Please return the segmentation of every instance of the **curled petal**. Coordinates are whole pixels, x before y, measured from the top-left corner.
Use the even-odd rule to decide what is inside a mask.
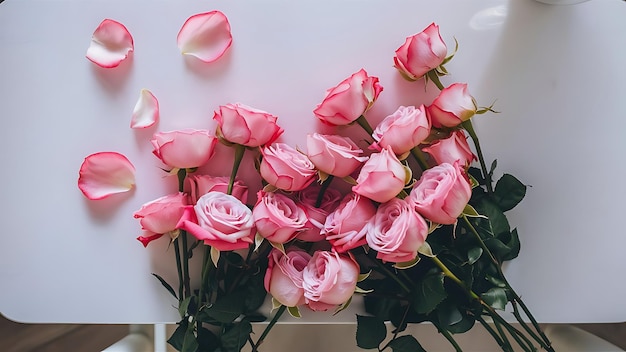
[[[205,13],[196,14],[187,19],[178,34],[177,40],[177,44],[182,54],[193,56],[204,62],[213,62],[220,58],[231,45],[232,39],[230,25],[226,16],[221,11],[213,11]]]
[[[135,184],[135,169],[131,162],[122,154],[114,152],[99,152],[87,156],[80,167],[78,183],[78,187],[87,198],[93,200],[97,200],[105,198],[113,194],[118,193],[126,192],[133,188]]]
[[[140,96],[134,108],[131,121],[130,127],[135,129],[152,127],[159,120],[159,104],[157,99],[148,89],[141,89]]]
[[[128,57],[128,54],[134,50],[134,45],[132,36],[124,25],[116,21],[109,19],[104,19],[93,33],[91,43],[87,51],[86,57],[94,63],[104,68],[110,68],[117,67],[122,61]]]

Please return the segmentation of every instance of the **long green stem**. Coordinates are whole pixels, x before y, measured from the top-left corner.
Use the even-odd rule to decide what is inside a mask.
[[[252,352],[258,352],[258,347],[262,344],[264,340],[278,320],[282,315],[285,311],[287,307],[283,305],[281,305],[277,312],[272,318],[272,319],[268,325],[264,330],[261,335],[257,341],[252,347]]]
[[[183,266],[182,271],[183,275],[182,279],[184,286],[184,298],[190,297],[191,293],[190,285],[189,266],[189,254],[188,239],[187,232],[181,229],[179,236],[182,242],[182,264]],[[177,173],[178,180],[179,192],[184,192],[184,183],[187,173],[186,169],[180,169]]]
[[[504,282],[506,287],[513,296],[513,300],[519,304],[526,316],[530,319],[533,326],[542,339],[537,339],[533,336],[534,339],[538,342],[548,351],[553,351],[550,340],[545,334],[532,314],[515,290],[511,286],[503,272],[501,266],[484,242],[475,228],[464,214],[462,217],[466,226],[476,238],[484,252],[489,256],[491,260],[495,265],[499,275]],[[526,323],[522,320],[518,319],[519,323],[523,325]]]
[[[439,90],[443,90],[444,88],[444,87],[439,78],[436,71],[434,70],[432,70],[427,73],[427,77],[437,86]]]
[[[454,281],[458,285],[466,291],[466,292],[471,298],[479,300],[482,304],[482,301],[478,295],[465,285],[465,283],[461,280],[453,273],[449,269],[447,266],[436,257],[430,257],[433,262],[443,271],[444,275]]]
[[[239,144],[235,144],[234,146],[235,150],[234,162],[230,177],[228,186],[227,190],[227,194],[230,195],[232,194],[233,187],[237,173],[245,152],[245,146]]]
[[[489,195],[493,194],[492,182],[490,173],[488,172],[478,137],[473,127],[471,120],[465,120],[461,125],[468,133],[473,142],[477,152],[479,161],[480,162],[481,170],[485,179],[486,186]]]
[[[516,341],[520,347],[524,348],[525,351],[536,351],[536,349],[532,343],[524,334],[514,327],[503,318],[489,306],[485,306],[487,309],[490,315],[494,319],[494,323],[498,323],[505,327],[510,334]]]
[[[498,332],[499,336],[501,336],[503,342],[506,350],[513,352],[513,349],[510,343],[508,338],[502,329],[502,328],[499,322],[497,322],[494,318],[494,325],[496,328]]]
[[[505,344],[503,340],[493,328],[492,329],[486,321],[480,315],[476,317],[476,318],[489,334],[493,337],[496,342],[503,350],[504,351],[508,351],[509,345],[507,349],[507,344]]]
[[[180,250],[179,239],[180,236],[173,241],[175,253],[177,272],[179,281],[178,296],[179,301],[183,302],[184,298],[184,278],[182,270]]]

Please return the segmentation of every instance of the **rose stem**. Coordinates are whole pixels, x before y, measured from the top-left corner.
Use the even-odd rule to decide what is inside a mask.
[[[488,254],[490,258],[495,265],[499,275],[503,280],[507,288],[513,296],[513,300],[517,302],[523,310],[527,317],[530,319],[533,326],[540,336],[542,341],[536,340],[542,344],[542,347],[549,351],[553,351],[550,340],[547,337],[543,332],[538,323],[530,311],[510,284],[506,278],[499,263],[495,258],[478,233],[467,217],[466,215],[462,215],[465,225],[476,238],[484,252]],[[522,325],[527,324],[522,320],[517,319]]]
[[[430,168],[429,167],[424,155],[422,151],[416,146],[417,147],[412,148],[410,152],[416,160],[422,170],[423,171],[424,171]]]
[[[252,347],[252,352],[256,352],[258,351],[258,347],[261,345],[265,338],[276,323],[282,314],[283,314],[287,307],[285,305],[281,305],[281,306],[276,313],[272,318],[272,319],[268,325],[264,330],[261,335],[257,341]]]
[[[227,192],[228,195],[232,195],[233,186],[234,184],[237,173],[245,152],[245,146],[239,144],[235,144],[234,149],[235,147],[235,151],[234,162],[232,170],[229,181]]]
[[[456,352],[462,352],[462,350],[458,344],[454,339],[448,330],[447,330],[443,328],[437,323],[433,323],[440,333],[451,343],[454,348]]]
[[[387,276],[393,279],[406,293],[410,293],[411,291],[398,277],[381,263],[378,259],[374,259],[374,261],[379,268],[384,271]]]
[[[356,121],[366,132],[369,136],[372,136],[373,132],[373,130],[369,123],[366,119],[364,115],[360,115],[356,120]]]
[[[182,238],[182,242],[183,252],[182,250],[183,258],[183,280],[185,292],[185,298],[191,295],[190,283],[189,268],[189,253],[187,236],[187,232],[182,229],[178,238]],[[187,170],[183,168],[180,168],[177,173],[179,189],[179,193],[184,191],[184,181],[187,174]]]
[[[500,337],[496,331],[491,328],[481,315],[477,315],[476,318],[481,324],[489,333],[503,350],[503,351],[510,350],[510,346],[507,350],[507,346],[504,342]]]
[[[317,196],[315,204],[315,208],[319,208],[320,207],[323,200],[323,197],[331,182],[333,181],[334,177],[333,175],[328,175],[328,177],[322,182],[320,190]]]
[[[483,175],[484,175],[487,189],[489,195],[493,194],[491,175],[488,173],[478,137],[473,127],[471,120],[467,120],[463,122],[462,121],[461,125],[468,133],[473,142],[477,152]]]
[[[443,90],[444,88],[444,87],[439,78],[435,70],[432,70],[428,72],[426,76],[436,85],[439,90]]]
[[[180,303],[184,300],[183,286],[184,287],[182,268],[181,263],[180,248],[178,240],[178,236],[173,242],[175,251],[176,261],[177,272],[179,280],[178,297]]]

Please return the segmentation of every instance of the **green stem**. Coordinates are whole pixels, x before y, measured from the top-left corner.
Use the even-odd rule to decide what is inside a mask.
[[[520,314],[519,309],[515,300],[512,300],[511,303],[513,307],[513,313],[517,320],[526,332],[527,333],[536,341],[540,343],[541,347],[547,350],[549,350],[551,347],[546,344],[531,328],[526,324]]]
[[[436,257],[430,257],[431,260],[443,271],[444,275],[454,281],[458,285],[465,290],[468,295],[472,298],[478,300],[482,303],[482,301],[478,295],[465,285],[465,283],[458,278],[455,274],[451,272],[447,266]]]
[[[179,239],[180,236],[173,241],[174,245],[175,254],[177,271],[179,282],[178,294],[179,302],[182,302],[184,299],[184,281],[182,269],[180,250]]]
[[[373,132],[373,130],[369,123],[366,119],[364,115],[362,115],[357,118],[356,121],[367,133],[370,137],[372,136]]]
[[[490,173],[488,172],[478,137],[473,127],[471,120],[467,120],[463,122],[462,121],[461,125],[468,133],[473,142],[477,152],[479,161],[480,162],[481,170],[485,179],[487,190],[489,195],[493,194],[492,182]]]
[[[441,327],[440,324],[436,323],[432,322],[438,330],[450,343],[454,348],[456,352],[462,352],[461,348],[451,335],[449,331]]]
[[[233,187],[237,173],[245,152],[245,146],[239,144],[235,144],[234,149],[235,147],[235,153],[234,162],[228,185],[227,194],[230,195],[232,194]]]
[[[502,339],[495,330],[493,330],[485,320],[480,315],[475,318],[477,319],[485,329],[494,339],[502,349],[504,351],[508,351],[507,347],[507,346]],[[509,349],[511,347],[509,346],[508,346]]]
[[[542,339],[537,339],[533,336],[534,339],[538,342],[548,351],[554,351],[552,347],[549,339],[545,334],[532,314],[521,298],[512,287],[506,278],[503,272],[500,264],[495,258],[480,236],[475,228],[468,219],[466,215],[462,215],[465,225],[476,238],[484,252],[487,253],[491,260],[495,265],[499,275],[505,284],[506,287],[513,296],[513,300],[519,304],[526,316],[530,319],[533,326]],[[517,319],[521,324],[525,324],[524,320]]]
[[[272,318],[272,319],[268,325],[264,330],[261,335],[257,341],[252,347],[252,352],[256,352],[258,351],[258,347],[262,344],[264,340],[278,320],[282,315],[285,311],[287,307],[285,305],[281,305],[277,312]]]
[[[411,291],[397,276],[381,263],[378,259],[374,259],[374,261],[379,268],[384,271],[387,276],[393,279],[406,293],[410,293]]]
[[[181,229],[179,236],[182,240],[182,244],[183,250],[182,254],[183,276],[184,294],[184,298],[185,298],[191,295],[190,283],[189,268],[189,254],[187,232]],[[184,192],[184,183],[187,173],[186,169],[179,169],[177,173],[178,180],[179,192]]]
[[[439,90],[443,90],[444,88],[444,87],[439,78],[435,70],[432,70],[427,73],[427,77],[437,86]]]
[[[510,343],[508,338],[502,329],[502,327],[494,318],[494,325],[496,328],[498,332],[499,336],[501,336],[505,347],[504,349],[512,352],[514,351],[511,344]]]
[[[504,319],[488,305],[484,305],[490,315],[494,320],[494,324],[502,324],[516,341],[520,347],[521,347],[526,351],[536,351],[536,349],[532,343],[524,334],[514,327]]]
[[[429,167],[423,152],[417,147],[413,147],[410,152],[411,154],[416,160],[422,171],[429,169]]]
[[[322,182],[321,187],[316,199],[315,206],[317,209],[321,206],[323,199],[324,195],[330,184],[333,181],[334,177],[333,175],[328,175],[328,177]]]

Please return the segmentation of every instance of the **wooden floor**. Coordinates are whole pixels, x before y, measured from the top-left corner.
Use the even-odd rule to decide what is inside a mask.
[[[12,322],[0,315],[0,352],[99,352],[127,335],[129,329],[129,325],[86,325],[64,324],[24,324]],[[578,324],[577,326],[594,334],[626,350],[626,323],[619,324]]]

